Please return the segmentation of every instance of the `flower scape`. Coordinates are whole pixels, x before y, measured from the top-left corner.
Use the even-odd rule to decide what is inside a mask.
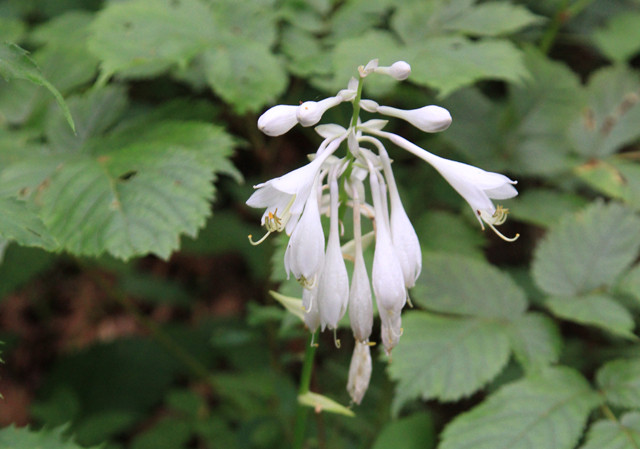
[[[261,219],[267,233],[253,244],[261,244],[271,233],[284,231],[290,236],[284,257],[284,266],[288,276],[293,275],[303,287],[302,300],[304,321],[313,334],[319,329],[335,330],[347,311],[356,343],[350,367],[347,389],[353,401],[359,404],[367,390],[372,368],[370,350],[374,313],[372,289],[381,322],[381,341],[388,356],[402,335],[401,312],[408,300],[408,289],[414,286],[421,271],[422,257],[418,238],[402,204],[392,170],[392,162],[382,141],[388,141],[422,159],[436,169],[469,204],[483,229],[485,224],[505,240],[512,241],[519,237],[507,238],[495,228],[506,220],[508,210],[493,204],[492,199],[501,200],[516,196],[515,182],[503,175],[434,155],[400,136],[383,130],[388,120],[374,119],[362,122],[359,116],[361,110],[401,119],[425,132],[432,133],[446,130],[452,122],[451,114],[442,107],[431,105],[409,111],[381,105],[372,100],[361,98],[364,79],[373,74],[390,76],[399,81],[407,79],[411,71],[409,63],[399,61],[387,67],[379,66],[376,59],[358,68],[359,77],[350,79],[347,87],[331,97],[318,101],[308,101],[297,105],[277,105],[266,111],[258,120],[258,128],[268,136],[281,136],[298,124],[307,127],[317,125],[326,111],[344,102],[353,103],[353,114],[347,129],[337,124],[321,124],[314,129],[324,139],[308,164],[282,176],[254,186],[256,190],[247,201],[248,206],[265,209]],[[353,211],[353,237],[343,245],[339,208],[341,204]],[[363,251],[370,244],[375,244],[370,277],[366,266]],[[362,218],[372,221],[373,231],[362,235]],[[326,241],[321,219],[322,214],[329,217],[329,231]],[[354,263],[350,283],[345,258]],[[346,142],[347,153],[341,157],[335,153]]]

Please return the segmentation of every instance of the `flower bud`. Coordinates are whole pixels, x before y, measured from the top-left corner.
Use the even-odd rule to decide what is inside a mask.
[[[408,122],[422,131],[431,133],[445,130],[450,126],[452,119],[449,111],[441,107],[433,105],[429,105],[418,109],[408,110],[403,110],[386,106],[378,106],[377,112],[402,119]]]
[[[344,100],[340,95],[335,97],[330,97],[320,101],[321,102],[309,101],[305,102],[298,106],[296,112],[296,116],[297,120],[302,126],[307,127],[312,126],[319,122],[325,111],[339,104]]]
[[[267,135],[272,136],[279,136],[287,132],[297,124],[296,112],[299,106],[287,105],[278,105],[271,108],[261,115],[258,120],[257,125],[260,130]]]
[[[347,389],[352,400],[355,404],[360,404],[368,388],[372,371],[372,364],[370,352],[370,346],[366,343],[356,341],[350,365]]]
[[[399,81],[404,80],[408,78],[411,72],[411,67],[407,62],[403,61],[398,61],[388,67],[378,67],[374,72],[388,75]]]

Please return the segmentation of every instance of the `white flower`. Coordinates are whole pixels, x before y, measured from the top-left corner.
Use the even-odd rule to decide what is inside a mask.
[[[422,131],[432,133],[442,131],[448,128],[452,121],[449,111],[441,107],[433,105],[429,105],[418,109],[408,110],[404,110],[386,106],[378,106],[377,112],[390,116],[399,118],[408,122]]]
[[[326,98],[318,102],[312,101],[308,101],[303,103],[297,107],[296,114],[297,120],[302,126],[307,127],[317,124],[326,110],[338,105],[343,101],[344,101],[342,96],[331,97]]]
[[[352,400],[355,404],[360,404],[368,388],[372,371],[372,364],[370,352],[370,346],[366,343],[356,341],[350,365],[347,389]]]
[[[473,210],[483,227],[483,221],[489,225],[500,237],[508,241],[516,240],[518,234],[513,238],[507,238],[497,231],[494,226],[501,224],[505,221],[508,210],[501,208],[496,208],[490,199],[506,199],[514,197],[518,194],[517,190],[513,187],[517,182],[510,179],[506,176],[495,172],[489,172],[467,164],[442,158],[430,153],[405,139],[395,134],[383,132],[377,134],[387,137],[394,143],[421,158],[434,167],[467,202]]]
[[[339,321],[345,314],[347,307],[349,295],[349,285],[348,276],[340,245],[339,236],[338,209],[338,200],[339,192],[334,170],[330,177],[330,199],[331,203],[330,210],[330,229],[323,270],[317,287],[318,291],[318,305],[322,330],[326,327],[330,329],[336,329]]]
[[[359,185],[352,186],[351,190],[353,195],[354,240],[355,246],[354,266],[350,291],[349,296],[349,320],[356,340],[360,342],[367,341],[371,334],[373,323],[373,311],[371,290],[363,255],[360,217],[360,197],[359,192],[363,191],[361,182]]]
[[[377,67],[374,72],[388,75],[399,81],[404,80],[408,78],[411,72],[411,67],[407,62],[403,61],[398,61],[388,67]]]
[[[304,210],[290,238],[284,258],[285,269],[288,277],[291,271],[305,288],[314,288],[324,261],[324,251],[325,241],[318,206],[318,196],[319,180],[317,175],[311,193],[308,197]]]
[[[296,115],[296,112],[299,106],[287,105],[277,105],[268,110],[259,117],[257,124],[258,128],[264,133],[269,136],[279,136],[291,130],[298,122]]]
[[[392,349],[398,344],[399,340],[403,333],[401,325],[401,312],[398,310],[380,310],[381,326],[381,337],[386,354],[390,355]]]
[[[406,302],[406,296],[405,281],[402,269],[393,246],[389,230],[388,217],[386,208],[381,197],[383,191],[377,178],[378,174],[368,160],[370,170],[370,182],[375,211],[376,239],[372,272],[372,284],[379,310],[380,309],[400,311]]]

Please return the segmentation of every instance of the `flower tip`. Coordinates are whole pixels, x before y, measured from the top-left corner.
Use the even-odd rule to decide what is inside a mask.
[[[258,128],[265,134],[269,136],[279,136],[284,134],[293,128],[298,122],[296,115],[297,106],[289,105],[277,105],[264,112],[259,118],[257,124]]]
[[[411,67],[407,62],[403,61],[398,61],[390,66],[389,71],[389,75],[396,79],[396,80],[401,81],[407,79],[411,73]]]
[[[423,108],[425,115],[427,118],[423,128],[418,127],[425,132],[438,132],[446,130],[452,124],[452,118],[448,110],[439,106],[434,105],[430,105]]]

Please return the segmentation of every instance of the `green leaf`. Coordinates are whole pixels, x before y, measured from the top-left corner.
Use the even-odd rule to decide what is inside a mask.
[[[637,339],[633,333],[634,321],[632,316],[628,310],[613,299],[607,296],[600,294],[594,294],[584,297],[566,297],[552,296],[546,300],[545,304],[557,317],[583,324],[596,326],[626,338]]]
[[[163,72],[173,65],[184,65],[216,39],[216,28],[211,9],[200,0],[137,0],[128,2],[111,2],[98,13],[91,27],[91,36],[88,42],[89,49],[102,61],[101,65],[103,82],[114,74],[130,77],[150,77]]]
[[[534,257],[532,272],[537,285],[545,292],[556,295],[569,296],[590,292],[595,289],[612,284],[620,273],[636,258],[640,244],[640,219],[629,209],[617,203],[605,204],[601,202],[596,202],[577,214],[566,216],[556,225],[552,227],[537,248]]]
[[[509,358],[509,340],[504,327],[499,320],[476,318],[454,318],[435,315],[425,312],[410,312],[403,316],[403,335],[400,343],[393,351],[393,361],[389,365],[389,373],[394,380],[398,381],[393,407],[395,415],[407,401],[419,397],[425,400],[435,398],[445,401],[453,401],[468,396],[481,388],[502,370]]]
[[[517,196],[517,207],[513,208],[510,215],[517,220],[526,222],[545,228],[555,226],[565,214],[573,214],[587,205],[587,201],[584,197],[571,193],[560,192],[556,190],[546,189],[530,189]]]
[[[407,0],[398,5],[397,9],[391,19],[391,27],[403,40],[409,44],[419,42],[434,36],[445,34],[445,29],[448,22],[465,13],[473,8],[475,0],[457,0],[453,1],[445,0],[433,0],[426,2],[419,0]]]
[[[527,305],[524,293],[516,283],[509,277],[487,263],[477,260],[455,255],[439,254],[425,254],[423,258],[423,269],[421,275],[413,292],[413,298],[420,306],[437,312],[489,318],[516,318],[523,314]]]
[[[640,129],[637,125],[640,121],[640,78],[636,72],[624,66],[615,66],[601,69],[591,76],[587,89],[587,104],[569,127],[569,136],[574,149],[585,158],[604,157],[612,154],[625,145],[637,141],[640,136]]]
[[[26,51],[14,44],[4,43],[0,43],[0,74],[5,80],[14,79],[25,79],[37,85],[42,86],[49,90],[56,100],[65,118],[71,129],[75,131],[75,124],[68,108],[61,94],[48,80],[44,78],[35,62],[29,57]]]
[[[538,313],[528,313],[511,322],[507,329],[512,349],[517,359],[527,372],[538,370],[558,361],[562,343],[562,339],[558,328],[554,321],[548,317]]]
[[[130,448],[133,449],[170,449],[188,447],[188,443],[192,435],[192,424],[170,417],[159,420],[153,427],[137,435],[132,442]]]
[[[412,45],[407,51],[413,58],[407,61],[411,63],[412,69],[411,80],[415,83],[437,89],[440,97],[445,97],[459,88],[470,85],[479,80],[492,79],[518,83],[528,76],[522,53],[510,42],[502,39],[473,41],[461,38],[439,37],[426,40]]]
[[[388,422],[382,429],[378,435],[372,449],[388,449],[394,447],[401,447],[404,449],[430,449],[435,447],[436,435],[432,418],[427,414],[423,412],[418,412],[406,417]]]
[[[634,298],[636,302],[640,303],[640,264],[636,264],[634,267],[621,278],[619,283],[616,287],[616,291],[619,291],[620,293],[628,295]]]
[[[12,425],[11,426],[0,429],[0,446],[4,449],[81,449],[82,448],[64,436],[66,428],[62,427],[50,430],[42,430],[36,431],[25,428],[17,428]]]
[[[587,436],[586,444],[582,445],[579,449],[637,449],[640,445],[640,413],[636,412],[631,412],[623,415],[619,421],[614,422],[610,420],[600,420],[592,425]]]
[[[612,17],[603,28],[596,30],[593,34],[593,40],[602,53],[611,60],[618,62],[624,62],[632,57],[640,51],[640,12],[626,11],[623,13]]]
[[[618,359],[607,363],[599,369],[596,375],[597,384],[602,391],[607,401],[616,406],[624,408],[640,408],[640,359]]]
[[[51,235],[37,215],[27,207],[26,203],[10,198],[0,198],[0,210],[3,212],[0,215],[0,236],[6,239],[12,240],[23,246],[32,246],[44,248],[49,251],[53,251],[57,249],[58,245],[56,241]]]
[[[612,156],[602,160],[591,160],[582,165],[575,168],[574,173],[591,187],[613,198],[620,199],[637,210],[640,210],[640,164],[629,160],[622,155],[620,157]]]
[[[269,291],[269,294],[277,301],[290,313],[298,318],[304,323],[304,312],[305,310],[301,299],[292,297],[286,296],[275,291]]]
[[[599,398],[580,374],[572,369],[561,367],[549,369],[503,387],[478,406],[467,412],[457,416],[445,429],[441,436],[442,441],[438,449],[460,449],[472,447],[476,449],[529,449],[533,448],[556,449],[572,449],[581,436],[584,425],[591,410],[598,402]]]
[[[447,30],[458,31],[468,34],[478,36],[497,36],[515,32],[525,27],[539,23],[542,18],[533,14],[525,7],[504,2],[493,1],[491,2],[483,3],[467,9],[460,14],[455,16],[450,20],[443,24],[443,28]]]
[[[274,101],[284,91],[288,80],[281,61],[263,43],[239,38],[234,38],[207,51],[204,55],[204,61],[207,80],[214,91],[224,100],[234,106],[236,111],[240,114],[250,111],[255,111],[265,104]]]
[[[422,215],[414,225],[416,231],[419,237],[423,252],[437,252],[458,254],[479,259],[484,259],[482,247],[485,243],[485,239],[476,226],[472,226],[459,215],[447,212],[439,211],[431,211]]]

